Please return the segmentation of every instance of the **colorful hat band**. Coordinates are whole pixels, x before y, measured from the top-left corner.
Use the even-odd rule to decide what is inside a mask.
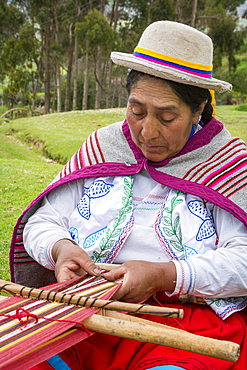
[[[136,47],[134,51],[134,56],[154,63],[166,66],[172,68],[204,78],[211,79],[212,77],[212,65],[205,65],[184,61],[180,59],[172,57],[159,53],[148,50],[140,47]]]

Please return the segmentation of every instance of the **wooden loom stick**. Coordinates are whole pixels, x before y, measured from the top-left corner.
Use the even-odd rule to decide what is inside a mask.
[[[105,263],[95,263],[95,265],[99,268],[103,270],[110,271],[122,265],[119,264],[115,264]]]
[[[127,320],[125,321],[134,322],[145,323],[153,326],[157,326],[162,328],[166,328],[168,330],[182,331],[182,330],[177,328],[151,321],[135,316],[122,313],[115,311],[110,311],[102,309],[96,313],[98,315],[110,317],[118,319]]]
[[[229,361],[236,362],[240,353],[240,346],[233,342],[220,340],[196,335],[177,328],[173,328],[162,324],[151,322],[147,320],[119,313],[107,311],[106,316],[100,316],[99,314],[95,314],[90,317],[83,320],[83,323],[88,330],[136,340],[141,342],[145,342],[172,347],[188,351]]]
[[[140,313],[144,314],[157,315],[165,317],[176,317],[183,318],[183,310],[181,309],[147,305],[143,304],[135,304],[117,301],[112,300],[110,301],[73,294],[72,295],[58,292],[26,287],[18,284],[12,283],[2,280],[0,280],[0,291],[13,295],[17,295],[23,297],[43,300],[62,303],[71,304],[77,306],[87,307],[94,308],[103,308],[108,310],[121,311],[132,313]]]
[[[236,362],[239,356],[240,351],[240,347],[238,344],[228,341],[218,340],[189,333],[177,328],[172,327],[133,316],[111,311],[107,311],[103,309],[97,313],[86,319],[82,322],[88,330],[121,337],[125,338],[134,339],[141,342],[145,342],[177,348],[188,351],[229,361]],[[81,327],[80,325],[76,324],[75,327]],[[0,296],[1,298],[5,299],[9,298]]]

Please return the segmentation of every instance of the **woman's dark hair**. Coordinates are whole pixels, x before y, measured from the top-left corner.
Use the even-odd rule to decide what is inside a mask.
[[[205,126],[212,118],[213,109],[211,104],[212,98],[209,90],[195,86],[189,85],[168,80],[160,79],[167,82],[170,86],[174,92],[186,105],[190,107],[192,113],[197,113],[202,103],[207,100],[207,102],[202,113],[202,120]],[[147,74],[135,70],[131,70],[127,77],[126,87],[127,91],[127,94],[129,97],[131,89],[135,83],[143,78]],[[159,77],[152,76],[151,77],[157,78]]]

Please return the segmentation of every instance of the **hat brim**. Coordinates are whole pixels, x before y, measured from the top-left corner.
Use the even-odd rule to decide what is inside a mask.
[[[124,53],[118,52],[112,52],[111,57],[112,61],[116,64],[124,66],[128,68],[140,71],[147,74],[155,76],[161,78],[185,84],[192,85],[207,89],[211,89],[219,92],[232,91],[232,85],[227,82],[213,78],[210,79],[197,76],[166,66],[161,66],[155,63],[141,59],[139,59],[131,54]]]

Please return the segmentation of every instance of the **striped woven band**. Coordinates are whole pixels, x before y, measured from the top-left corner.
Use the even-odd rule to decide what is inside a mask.
[[[139,47],[137,46],[134,51],[134,56],[154,63],[162,65],[191,74],[201,77],[209,79],[213,78],[212,77],[212,65],[204,65],[186,61],[159,53]]]

